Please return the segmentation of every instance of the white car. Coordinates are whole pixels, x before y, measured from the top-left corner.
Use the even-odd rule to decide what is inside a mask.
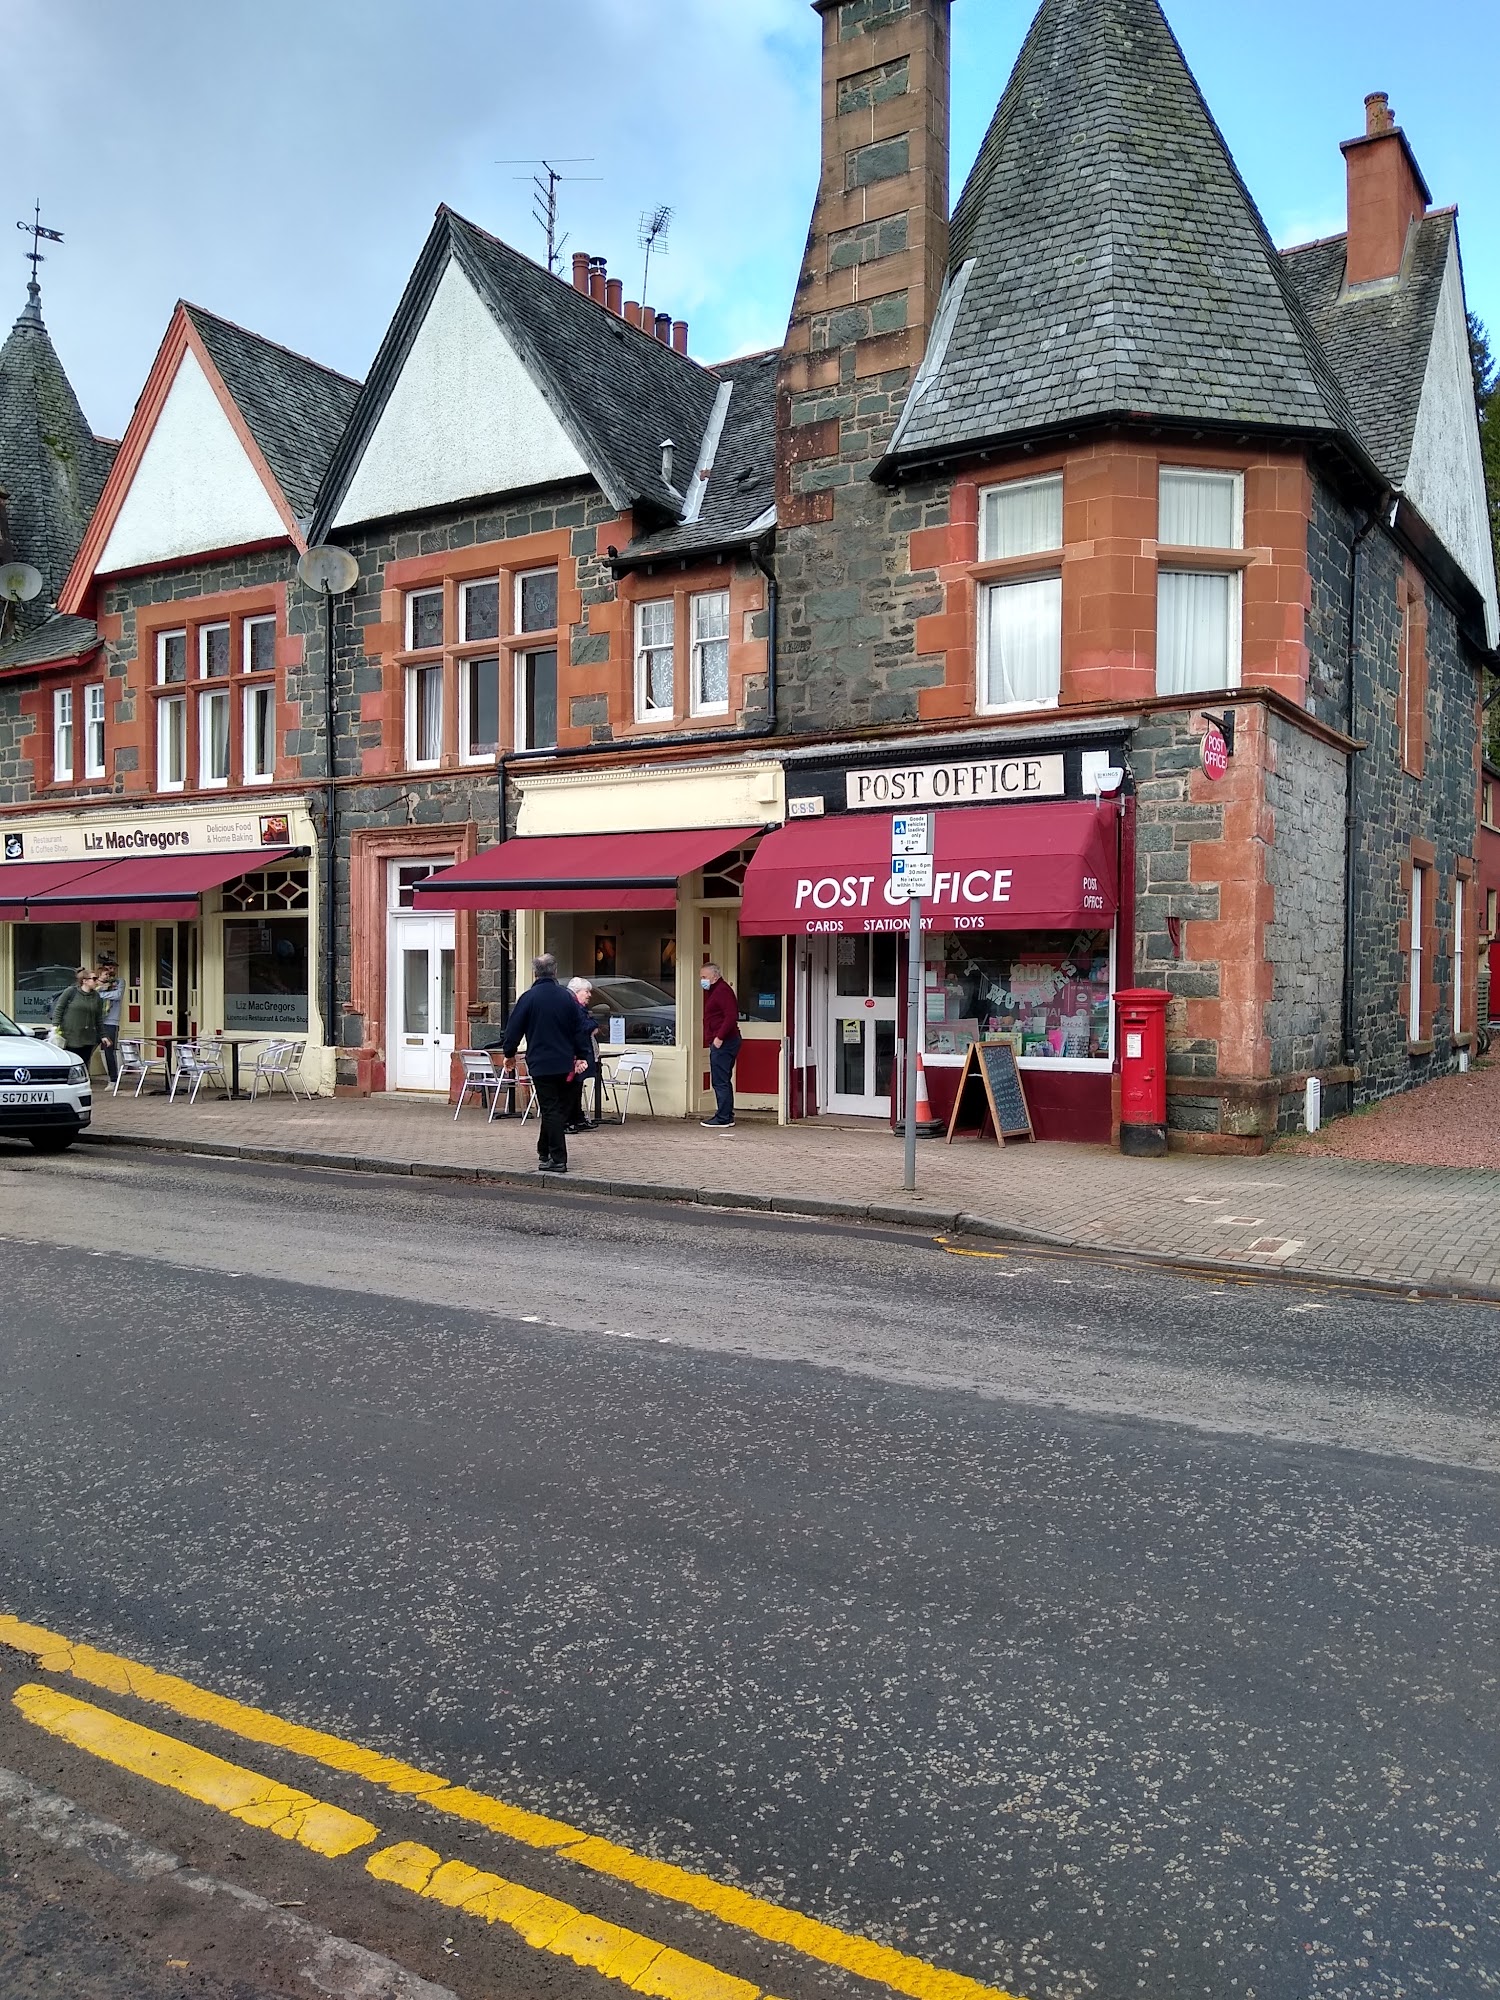
[[[0,1138],[26,1137],[39,1152],[61,1152],[91,1123],[92,1093],[88,1074],[82,1063],[68,1052],[28,1035],[0,1012]]]

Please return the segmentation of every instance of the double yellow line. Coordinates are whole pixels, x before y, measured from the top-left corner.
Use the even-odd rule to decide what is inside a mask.
[[[664,1863],[328,1734],[219,1696],[176,1677],[0,1613],[0,1643],[32,1657],[42,1672],[69,1677],[109,1693],[139,1699],[265,1747],[283,1750],[444,1814],[703,1914],[830,1968],[856,1974],[913,2000],[1015,2000],[1015,1996],[773,1904],[699,1873]],[[370,1875],[483,1921],[504,1925],[536,1950],[562,1956],[658,2000],[772,2000],[755,1985],[535,1891],[405,1841],[372,1853],[363,1864]],[[58,1691],[34,1683],[17,1690],[13,1703],[28,1721],[90,1754],[330,1858],[344,1857],[381,1838],[372,1822]]]

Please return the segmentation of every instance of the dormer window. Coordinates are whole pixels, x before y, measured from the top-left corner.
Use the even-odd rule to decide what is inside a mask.
[[[1157,693],[1164,695],[1191,695],[1238,687],[1241,673],[1242,565],[1216,564],[1213,553],[1243,550],[1243,479],[1238,473],[1162,468],[1159,479]]]
[[[984,491],[980,530],[980,564],[1004,565],[1002,572],[981,583],[979,613],[978,707],[987,712],[1056,706],[1060,695],[1062,612],[1063,478],[1060,474],[996,485]]]

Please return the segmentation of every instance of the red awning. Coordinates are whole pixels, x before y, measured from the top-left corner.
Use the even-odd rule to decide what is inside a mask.
[[[761,832],[761,826],[709,829],[517,838],[492,847],[462,863],[438,872],[416,885],[413,902],[418,909],[607,910],[666,910],[676,906],[679,879],[738,847]]]
[[[924,924],[935,930],[1106,929],[1114,919],[1118,904],[1117,806],[1059,802],[938,811],[934,816],[935,894],[923,902]],[[763,840],[747,871],[739,928],[743,935],[809,935],[895,931],[907,925],[906,904],[890,898],[890,816],[881,812],[791,822]]]
[[[0,868],[0,921],[24,921],[27,906],[33,898],[58,891],[64,884],[81,881],[105,864],[75,860],[66,861],[13,863]]]
[[[39,922],[67,922],[97,920],[168,921],[196,916],[201,893],[247,872],[285,861],[294,850],[283,847],[198,855],[142,856],[99,862],[35,864],[37,872],[48,871],[54,879],[46,883],[22,884],[19,899],[11,890],[13,867],[0,872],[0,919]]]

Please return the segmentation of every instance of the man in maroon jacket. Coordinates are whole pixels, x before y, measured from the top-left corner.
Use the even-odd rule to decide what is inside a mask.
[[[737,996],[716,965],[709,963],[703,967],[699,982],[705,992],[704,1011],[704,1037],[709,1053],[711,1078],[717,1107],[715,1115],[700,1122],[708,1129],[732,1129],[735,1124],[733,1081],[734,1067],[741,1045]]]

